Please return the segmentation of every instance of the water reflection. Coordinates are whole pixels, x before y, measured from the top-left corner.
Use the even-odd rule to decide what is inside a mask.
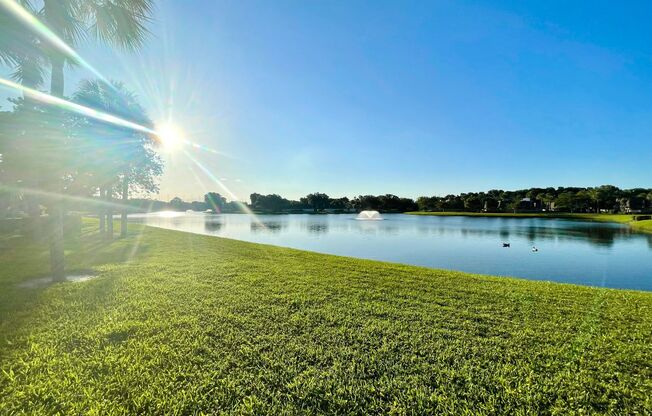
[[[320,223],[322,224],[309,224],[307,227],[307,231],[312,234],[323,234],[327,233],[329,228],[328,224],[324,223]]]
[[[204,227],[205,231],[214,233],[219,231],[223,228],[224,224],[221,219],[222,218],[212,215],[207,215],[205,216],[204,217]]]
[[[287,227],[287,224],[280,221],[268,221],[262,222],[250,221],[250,229],[252,233],[266,233],[277,234]]]
[[[184,216],[171,216],[173,217],[168,217],[168,220],[171,221],[172,224],[176,226],[180,226],[185,223],[186,220]]]
[[[566,240],[583,240],[590,244],[597,246],[612,246],[617,239],[628,239],[633,233],[628,228],[607,226],[602,224],[589,226],[568,226],[559,228],[531,225],[524,227],[502,227],[498,229],[486,228],[472,228],[462,225],[458,227],[438,227],[418,226],[418,232],[424,234],[433,233],[433,234],[453,236],[458,235],[465,238],[484,237],[494,237],[500,241],[507,241],[511,238],[518,238],[523,237],[529,241],[549,240],[553,241]],[[391,232],[397,232],[396,226]]]

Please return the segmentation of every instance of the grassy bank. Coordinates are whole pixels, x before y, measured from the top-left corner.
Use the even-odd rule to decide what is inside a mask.
[[[135,226],[129,239],[106,244],[86,227],[83,238],[68,243],[68,262],[73,269],[96,272],[99,277],[87,282],[58,284],[36,289],[19,288],[17,284],[47,273],[47,249],[5,234],[0,241],[0,414],[186,414],[213,413],[266,414],[364,413],[423,414],[510,414],[583,413],[644,414],[652,410],[652,293],[600,289],[534,281],[490,277],[324,255],[184,233]]]
[[[630,222],[629,225],[634,229],[638,231],[640,231],[652,233],[652,220],[646,220],[642,221]]]

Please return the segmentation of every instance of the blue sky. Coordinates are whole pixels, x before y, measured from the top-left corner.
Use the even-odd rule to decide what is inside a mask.
[[[196,142],[216,149],[229,156],[196,151],[192,155],[240,198],[247,199],[250,192],[275,193],[294,198],[319,190],[333,196],[390,193],[411,197],[503,188],[614,184],[623,187],[652,186],[652,28],[649,24],[652,8],[650,2],[589,2],[337,1],[160,1],[151,36],[140,55],[117,53],[89,42],[78,51],[107,77],[122,80],[138,93],[154,119],[170,117]],[[209,177],[180,154],[167,155],[168,163],[161,185],[161,197],[197,198],[207,190],[221,190]],[[78,68],[67,71],[68,94],[78,81],[91,75]]]

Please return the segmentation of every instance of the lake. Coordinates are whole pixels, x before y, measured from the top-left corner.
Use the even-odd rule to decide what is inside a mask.
[[[618,224],[542,218],[509,218],[416,216],[400,214],[383,214],[384,221],[357,221],[354,214],[324,215],[269,215],[181,213],[164,212],[130,215],[131,220],[163,228],[294,248],[332,254],[477,273],[617,288],[652,290],[652,234],[634,233],[626,226]],[[512,247],[504,248],[502,242],[509,242]],[[532,251],[533,246],[538,248],[537,252]]]

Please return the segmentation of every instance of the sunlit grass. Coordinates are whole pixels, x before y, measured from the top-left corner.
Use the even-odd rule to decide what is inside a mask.
[[[645,220],[643,221],[639,221],[630,223],[630,226],[637,231],[652,232],[652,220]]]
[[[68,263],[72,269],[95,270],[100,276],[88,282],[59,284],[40,289],[18,289],[15,284],[47,273],[47,246],[32,244],[19,237],[2,236],[0,256],[0,414],[188,414],[211,413],[280,414],[412,414],[512,414],[581,413],[644,414],[652,408],[652,293],[604,289],[475,275],[339,257],[133,225],[130,238],[107,243],[91,232],[94,224],[87,222],[82,239],[68,242]]]

